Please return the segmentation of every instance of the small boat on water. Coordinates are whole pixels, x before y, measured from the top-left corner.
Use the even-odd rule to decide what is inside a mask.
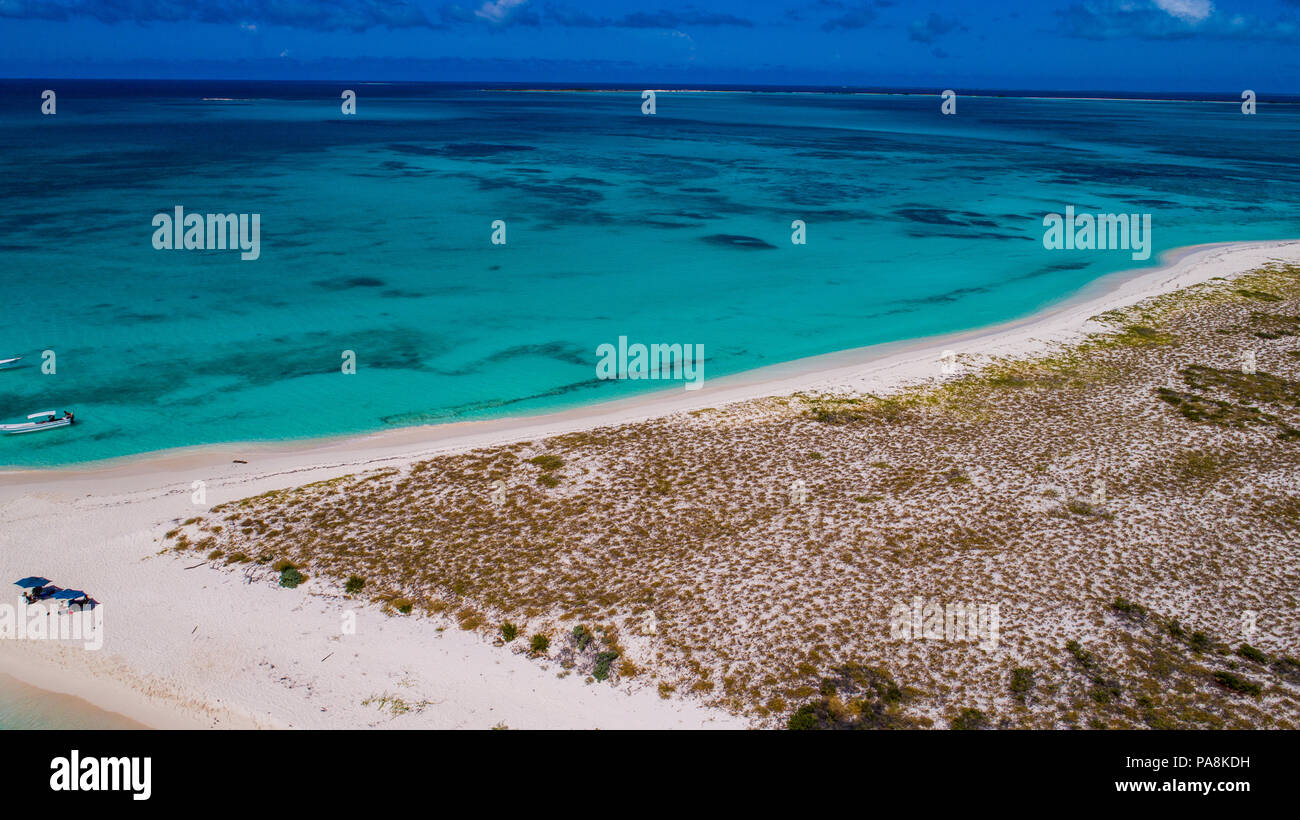
[[[72,425],[75,419],[74,414],[66,410],[61,417],[54,411],[42,411],[28,416],[28,421],[23,423],[0,425],[0,433],[8,435],[36,432]]]
[[[0,359],[0,370],[9,369],[18,367],[23,357],[19,356],[5,359]]]

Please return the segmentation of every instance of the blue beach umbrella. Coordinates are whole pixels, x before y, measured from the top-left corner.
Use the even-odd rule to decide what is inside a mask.
[[[80,590],[73,590],[63,589],[51,596],[55,600],[64,599],[69,599],[67,600],[83,597],[87,594]]]
[[[36,576],[28,576],[13,583],[21,588],[30,588],[49,585],[51,583],[49,579]]]

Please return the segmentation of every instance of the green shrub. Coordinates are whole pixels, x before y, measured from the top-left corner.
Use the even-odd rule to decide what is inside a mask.
[[[1147,611],[1143,606],[1129,601],[1122,597],[1116,597],[1111,605],[1112,609],[1122,614],[1133,616],[1139,618],[1145,617]]]
[[[1136,325],[1129,325],[1113,337],[1113,341],[1120,345],[1138,347],[1157,345],[1167,345],[1176,341],[1170,335],[1154,328]]]
[[[619,656],[619,653],[611,651],[604,651],[597,654],[596,659],[596,664],[592,674],[595,679],[602,681],[608,678],[611,665]]]
[[[818,730],[822,728],[817,715],[815,706],[811,704],[805,704],[797,709],[790,717],[787,723],[787,728],[791,730]]]
[[[544,471],[552,471],[558,469],[563,466],[563,462],[562,458],[556,455],[540,455],[527,460],[531,463],[539,467]]]
[[[579,652],[584,651],[590,643],[594,640],[594,636],[584,626],[580,625],[573,628],[572,635],[576,643]]]
[[[533,653],[539,654],[543,654],[547,652],[550,645],[550,641],[549,637],[543,634],[535,634],[531,639],[530,644],[530,648]]]
[[[506,622],[501,625],[501,630],[503,638],[506,642],[514,641],[518,634],[518,630],[517,626],[510,622]]]
[[[362,590],[365,584],[364,579],[356,575],[351,575],[347,580],[345,584],[345,591],[349,594],[356,594]]]
[[[1080,498],[1076,498],[1067,502],[1066,507],[1070,513],[1080,516],[1091,516],[1097,514],[1097,510],[1090,501]]]
[[[1022,694],[1031,690],[1034,685],[1034,674],[1032,669],[1024,667],[1019,667],[1012,670],[1010,688],[1013,693]]]
[[[1240,295],[1260,301],[1273,302],[1281,301],[1281,297],[1271,293],[1248,289],[1237,289],[1235,292]]]
[[[1092,700],[1100,705],[1106,705],[1117,699],[1120,693],[1117,686],[1107,685],[1105,681],[1099,681],[1097,685],[1091,688],[1088,693]]]
[[[402,614],[406,615],[411,613],[413,609],[413,603],[411,600],[404,598],[399,598],[392,601],[393,607]]]
[[[1244,642],[1236,651],[1239,656],[1253,661],[1257,663],[1264,664],[1268,663],[1269,659],[1267,655],[1258,649]]]
[[[293,566],[289,565],[281,569],[279,585],[283,587],[292,589],[305,581],[306,577]]]
[[[1081,646],[1077,641],[1072,640],[1067,643],[1066,647],[1080,665],[1086,668],[1090,668],[1095,664],[1095,659],[1092,653]]]
[[[1272,668],[1280,674],[1294,681],[1300,679],[1300,661],[1288,656],[1281,656],[1273,661]]]
[[[1220,671],[1213,674],[1219,684],[1232,691],[1257,697],[1263,692],[1260,685],[1229,672]]]
[[[950,728],[954,730],[976,730],[988,728],[988,717],[981,711],[974,708],[967,708],[962,710],[959,714],[952,722]]]

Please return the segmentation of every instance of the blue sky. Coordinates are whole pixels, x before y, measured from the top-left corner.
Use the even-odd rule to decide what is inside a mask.
[[[1157,91],[1227,91],[1251,87],[1261,93],[1300,93],[1300,0],[931,0],[714,0],[687,4],[668,0],[398,0],[335,0],[0,0],[0,77],[111,77],[563,82],[606,82],[644,85],[717,83]]]

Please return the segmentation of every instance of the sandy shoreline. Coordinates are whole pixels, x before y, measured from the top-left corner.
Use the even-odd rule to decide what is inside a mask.
[[[74,729],[131,730],[148,729],[147,725],[93,705],[81,698],[33,686],[0,670],[0,729]]]
[[[1300,240],[1195,246],[1166,254],[1161,267],[1106,276],[1063,303],[1021,320],[957,334],[845,351],[708,381],[700,391],[673,390],[542,416],[408,428],[376,434],[285,444],[214,445],[71,468],[8,471],[0,476],[0,569],[16,577],[39,573],[65,586],[87,589],[105,604],[106,649],[93,653],[50,642],[0,641],[0,669],[31,685],[76,696],[150,726],[487,728],[499,724],[520,728],[743,726],[743,721],[685,700],[664,701],[644,685],[629,692],[557,677],[557,665],[536,662],[425,618],[390,618],[309,582],[296,590],[282,590],[262,580],[158,555],[163,532],[215,504],[363,470],[411,463],[433,455],[628,422],[804,390],[884,392],[938,376],[940,352],[951,349],[968,365],[984,357],[1026,355],[1078,339],[1101,326],[1089,321],[1096,314],[1211,279],[1245,272],[1273,261],[1300,262]],[[340,630],[340,614],[355,608],[356,634]],[[191,502],[194,481],[205,482],[205,504]],[[384,711],[374,704],[384,698],[412,708]]]

